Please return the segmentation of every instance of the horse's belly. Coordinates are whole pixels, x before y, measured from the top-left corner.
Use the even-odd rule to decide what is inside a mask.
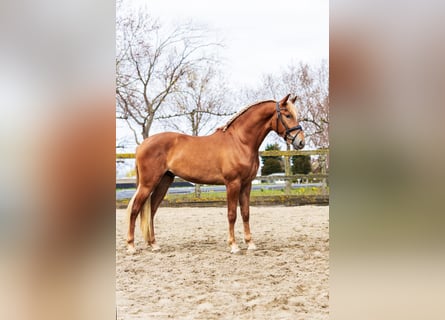
[[[180,177],[185,180],[195,183],[206,184],[224,184],[224,181],[221,175],[219,175],[212,173],[206,172],[202,170],[199,170],[195,171],[178,171],[180,172],[173,171],[174,174]]]
[[[224,184],[224,180],[221,171],[217,167],[213,166],[207,162],[197,162],[182,161],[178,162],[172,163],[169,169],[174,174],[186,180],[194,183],[211,184]]]

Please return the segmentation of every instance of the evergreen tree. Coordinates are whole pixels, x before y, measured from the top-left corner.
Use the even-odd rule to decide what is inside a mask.
[[[263,165],[261,171],[261,175],[266,176],[264,175],[269,175],[273,173],[277,173],[284,172],[282,161],[282,157],[278,156],[270,156],[266,157],[261,157],[262,159],[262,163]],[[268,144],[265,149],[265,151],[280,150],[280,146],[276,143],[272,144]]]
[[[312,171],[311,162],[311,157],[308,155],[298,155],[292,157],[292,164],[291,169],[293,174],[307,174],[311,172]]]
[[[283,170],[280,161],[275,158],[269,157],[267,157],[264,161],[263,167],[262,167],[261,171],[261,175],[264,176],[269,175],[275,173],[283,172]]]

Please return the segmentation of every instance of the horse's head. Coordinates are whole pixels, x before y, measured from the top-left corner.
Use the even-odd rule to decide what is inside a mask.
[[[289,93],[288,95],[278,102],[276,102],[276,125],[275,130],[278,134],[284,138],[286,142],[292,144],[295,149],[301,149],[304,147],[305,143],[304,133],[302,128],[299,124],[298,117],[298,113],[297,109],[295,105],[296,97],[289,99],[290,95]]]

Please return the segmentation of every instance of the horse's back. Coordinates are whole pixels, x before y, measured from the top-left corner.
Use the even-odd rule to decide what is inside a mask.
[[[180,133],[170,132],[163,132],[151,136],[147,138],[137,147],[136,152],[136,158],[141,157],[145,157],[149,154],[153,154],[153,152],[162,152],[167,150],[171,148],[175,143],[180,136],[186,136]]]

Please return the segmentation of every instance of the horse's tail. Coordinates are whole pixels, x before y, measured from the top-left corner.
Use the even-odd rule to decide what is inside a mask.
[[[151,224],[152,217],[151,212],[151,195],[149,195],[144,204],[142,207],[141,214],[141,230],[144,238],[147,243],[150,244]]]
[[[127,213],[128,225],[130,225],[131,215],[131,214],[133,207],[134,202],[137,192],[135,192],[135,193],[130,200],[127,207]]]

